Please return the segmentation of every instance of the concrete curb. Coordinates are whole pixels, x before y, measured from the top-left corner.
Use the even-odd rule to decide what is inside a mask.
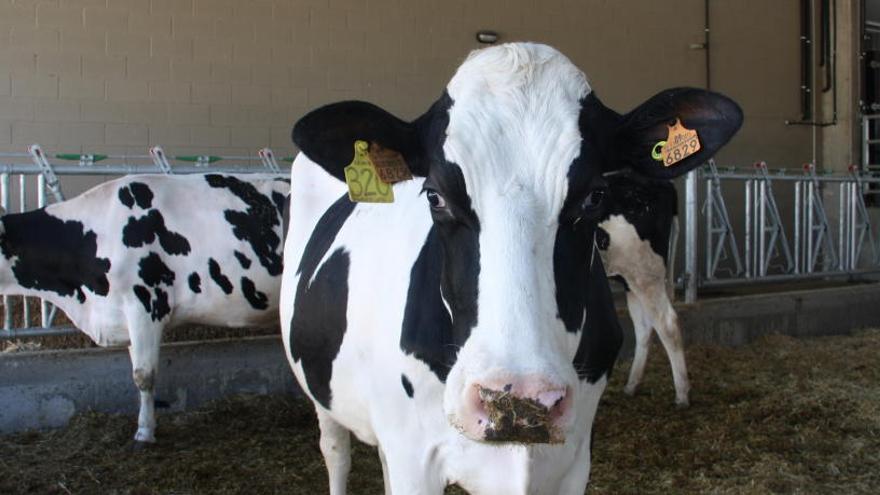
[[[91,410],[113,413],[137,414],[137,392],[131,378],[131,366],[127,348],[26,352],[0,355],[0,434],[29,429],[64,426],[76,412]],[[299,393],[278,336],[267,336],[239,339],[174,343],[162,345],[156,399],[168,402],[172,412],[195,408],[208,401],[234,394],[249,393],[264,394]]]
[[[132,381],[127,349],[86,349],[75,350],[26,352],[0,355],[0,434],[29,429],[62,426],[77,412],[88,410],[132,414],[137,413],[137,394]],[[782,334],[798,337],[845,334],[855,329],[880,325],[880,284],[862,284],[844,287],[761,294],[704,300],[692,305],[677,306],[685,340],[688,344],[707,343],[728,346],[744,345],[763,335]],[[156,397],[169,403],[172,411],[186,410],[227,395],[243,393],[273,394],[300,393],[288,365],[278,335],[252,338],[165,344],[162,349]],[[624,357],[632,356],[632,327],[625,309],[618,313],[625,332]]]

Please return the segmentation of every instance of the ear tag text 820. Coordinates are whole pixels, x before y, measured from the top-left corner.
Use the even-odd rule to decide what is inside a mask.
[[[344,168],[344,173],[350,200],[354,202],[389,203],[394,201],[393,188],[380,179],[376,169],[369,156],[369,142],[359,140],[354,143],[354,156],[351,164]]]
[[[678,117],[676,122],[669,127],[668,136],[660,151],[660,156],[665,167],[669,167],[681,161],[699,151],[701,147],[697,131],[685,128]],[[656,145],[652,155],[656,152]]]

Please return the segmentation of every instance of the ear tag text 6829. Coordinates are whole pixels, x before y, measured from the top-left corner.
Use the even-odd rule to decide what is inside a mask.
[[[354,202],[389,203],[394,201],[393,188],[381,180],[374,165],[370,159],[369,148],[369,142],[359,140],[354,143],[354,157],[350,165],[344,168],[344,173],[350,200]]]
[[[681,122],[681,120],[677,118],[675,123],[669,127],[668,136],[665,142],[661,142],[656,145],[652,151],[652,157],[657,160],[657,147],[660,146],[659,158],[666,167],[672,166],[699,151],[701,147],[697,131],[685,128]]]

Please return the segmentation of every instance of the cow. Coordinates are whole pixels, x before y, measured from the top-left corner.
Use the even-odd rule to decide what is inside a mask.
[[[213,173],[187,176],[132,175],[100,184],[75,198],[31,211],[0,217],[0,293],[46,298],[60,309],[99,346],[129,346],[134,381],[140,398],[136,447],[155,441],[154,391],[163,329],[185,324],[245,327],[276,324],[282,267],[281,211],[290,187],[287,179],[265,174],[239,175]]]
[[[597,245],[609,275],[622,281],[625,287],[628,312],[633,323],[635,339],[635,352],[627,383],[624,390],[627,394],[634,394],[643,376],[648,353],[652,329],[656,329],[670,361],[675,388],[675,403],[683,408],[689,404],[689,382],[677,314],[672,305],[673,286],[672,281],[674,261],[674,244],[677,231],[677,196],[674,185],[668,181],[647,179],[631,174],[614,174],[607,177],[609,193],[604,213],[597,232]]]
[[[669,179],[691,170],[726,143],[741,124],[742,112],[731,99],[705,90],[680,88],[663,91],[624,116],[604,106],[590,87],[583,72],[558,51],[546,45],[513,42],[472,52],[457,70],[440,97],[415,121],[406,122],[371,104],[359,101],[338,102],[313,110],[295,123],[291,137],[300,150],[291,168],[290,229],[285,244],[280,313],[283,343],[294,375],[315,408],[331,495],[344,494],[350,465],[350,434],[378,448],[387,494],[439,494],[452,482],[473,494],[583,493],[589,477],[592,422],[623,338],[595,237],[607,189],[603,173],[626,168],[650,177]],[[394,183],[392,203],[352,202],[348,195],[377,171],[362,167],[364,144],[371,152],[398,152],[414,178]],[[655,158],[676,120],[698,135],[700,149],[667,165]]]

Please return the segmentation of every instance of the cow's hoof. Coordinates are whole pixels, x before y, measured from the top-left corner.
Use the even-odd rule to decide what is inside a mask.
[[[688,397],[683,399],[676,399],[676,407],[679,409],[686,409],[690,406]]]
[[[143,427],[139,428],[134,437],[134,441],[137,443],[155,443],[155,438],[152,430]]]
[[[634,396],[636,392],[637,388],[637,385],[626,385],[623,390],[626,395],[630,396]]]
[[[154,442],[147,442],[139,441],[135,440],[132,445],[131,450],[134,452],[142,452],[148,450],[154,446]]]

